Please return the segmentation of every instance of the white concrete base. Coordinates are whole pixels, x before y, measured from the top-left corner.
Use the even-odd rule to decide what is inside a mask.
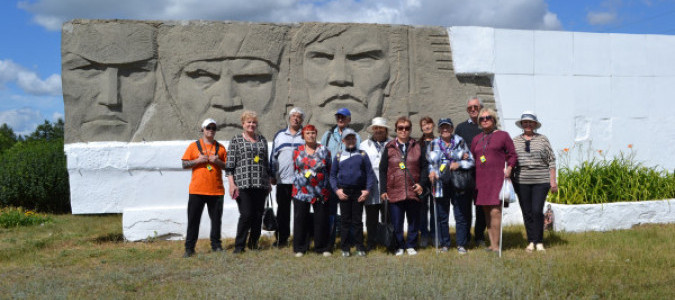
[[[594,231],[606,231],[622,229],[628,229],[636,225],[645,224],[675,223],[675,199],[670,199],[666,200],[633,202],[623,202],[600,204],[567,205],[561,204],[551,204],[555,219],[554,226],[555,231],[577,232]]]

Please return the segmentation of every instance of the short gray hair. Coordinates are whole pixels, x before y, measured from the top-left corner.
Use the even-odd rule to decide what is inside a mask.
[[[301,115],[301,116],[304,121],[305,115],[305,114],[303,110],[299,107],[293,107],[288,114],[290,118],[290,116],[296,113]]]
[[[470,97],[467,101],[467,103],[475,99],[479,101],[479,104],[481,108],[485,107],[484,104],[484,102],[482,98],[477,96],[474,96]]]

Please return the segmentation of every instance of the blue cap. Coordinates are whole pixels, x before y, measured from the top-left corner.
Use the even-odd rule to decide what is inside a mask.
[[[335,114],[336,115],[341,115],[350,117],[351,115],[350,111],[346,108],[339,108]]]
[[[450,118],[441,118],[440,120],[439,118],[438,125],[439,127],[444,124],[447,124],[451,126],[454,126]]]

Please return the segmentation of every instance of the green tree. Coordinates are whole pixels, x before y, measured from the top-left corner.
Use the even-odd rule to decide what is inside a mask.
[[[26,141],[42,140],[53,141],[51,140],[63,139],[64,133],[64,122],[62,119],[58,119],[56,123],[52,123],[47,120],[45,120],[43,124],[39,125],[33,133],[26,137]]]
[[[12,128],[10,127],[5,123],[0,126],[0,154],[4,152],[6,150],[12,147],[17,141],[17,137]]]

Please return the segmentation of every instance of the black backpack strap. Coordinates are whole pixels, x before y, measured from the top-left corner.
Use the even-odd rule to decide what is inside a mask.
[[[198,149],[198,151],[201,152],[199,153],[203,155],[202,147],[200,143],[200,142],[199,138],[197,141],[196,139],[196,145]]]
[[[215,154],[217,158],[218,154],[220,144],[215,140],[214,141],[216,145],[215,148]]]
[[[332,126],[329,132],[329,134],[327,138],[326,145],[323,146],[329,147],[328,146],[332,138],[334,130],[337,128],[337,125],[333,125],[335,126]]]

